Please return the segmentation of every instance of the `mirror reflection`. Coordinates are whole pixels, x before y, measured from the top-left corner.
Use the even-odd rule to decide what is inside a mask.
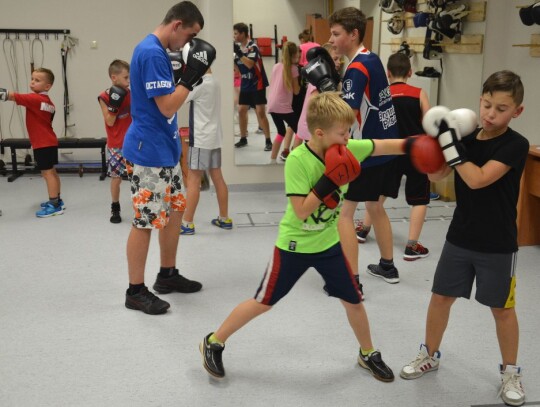
[[[299,68],[305,60],[305,52],[314,44],[325,44],[331,35],[327,20],[329,3],[327,0],[274,0],[270,2],[262,0],[233,0],[233,25],[243,23],[247,28],[247,35],[243,26],[231,27],[231,39],[234,45],[234,52],[231,56],[235,74],[234,81],[234,112],[233,129],[235,164],[240,165],[284,165],[287,154],[287,147],[292,148],[302,142],[295,134],[295,123],[288,113],[295,113],[299,118],[303,103],[306,87],[299,75]],[[352,5],[367,10],[378,9],[378,0],[362,0],[354,3],[345,0],[332,2],[335,10]],[[287,42],[295,43],[288,50],[299,49],[298,55],[285,55],[283,45]],[[275,123],[271,113],[279,115]],[[287,98],[275,97],[286,92]]]
[[[319,44],[314,37],[319,36],[324,44],[329,37],[329,30],[327,25],[317,31],[312,22],[315,19],[327,22],[322,16],[326,16],[327,2],[323,0],[306,1],[292,0],[276,0],[270,4],[261,0],[233,0],[233,26],[231,31],[234,47],[233,61],[235,74],[234,83],[234,144],[235,164],[240,165],[283,165],[290,149],[302,142],[296,135],[298,121],[304,100],[306,85],[300,78],[300,67],[308,48]]]

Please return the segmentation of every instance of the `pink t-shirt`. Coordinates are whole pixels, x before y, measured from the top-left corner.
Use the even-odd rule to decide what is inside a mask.
[[[300,44],[299,47],[301,52],[300,54],[299,65],[304,67],[307,63],[306,55],[308,50],[315,47],[319,47],[321,45],[320,44],[313,42],[305,42],[307,43]]]
[[[301,139],[306,141],[310,140],[311,136],[307,126],[306,115],[307,117],[307,106],[313,92],[317,91],[316,87],[312,84],[308,84],[306,91],[306,95],[304,101],[301,114],[298,122],[298,126],[296,136]]]
[[[293,112],[292,106],[293,94],[292,90],[288,90],[285,86],[283,79],[283,71],[284,65],[281,63],[276,63],[273,68],[269,88],[269,93],[267,106],[269,113],[276,113],[285,114]],[[298,65],[291,65],[291,74],[293,79],[298,78],[299,74]]]

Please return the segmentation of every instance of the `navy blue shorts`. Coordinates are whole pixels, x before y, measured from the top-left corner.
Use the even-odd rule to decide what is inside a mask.
[[[290,252],[275,247],[273,256],[267,267],[266,271],[254,297],[257,302],[267,305],[274,305],[289,292],[304,273],[312,266],[323,278],[327,288],[328,295],[341,299],[349,303],[357,304],[362,300],[359,289],[349,264],[345,258],[340,243],[337,244],[323,252],[311,254]]]

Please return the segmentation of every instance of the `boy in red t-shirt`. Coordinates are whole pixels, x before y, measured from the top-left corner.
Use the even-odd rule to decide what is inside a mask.
[[[58,139],[52,127],[52,122],[56,108],[47,94],[54,82],[54,74],[49,69],[39,68],[32,71],[30,87],[33,93],[27,94],[21,94],[13,92],[9,92],[5,89],[0,88],[0,101],[13,101],[18,105],[26,107],[26,123],[28,134],[33,151],[35,163],[46,183],[49,199],[48,201],[41,203],[41,208],[35,215],[42,218],[63,214],[65,207],[60,197],[60,179],[54,166],[58,163]]]
[[[104,91],[97,97],[103,114],[107,136],[108,168],[108,174],[111,179],[111,193],[112,199],[110,223],[121,223],[119,196],[120,198],[120,186],[123,176],[126,172],[125,160],[122,153],[122,148],[125,135],[132,121],[130,110],[129,73],[130,68],[128,63],[122,60],[117,59],[112,62],[109,67],[109,74],[112,84],[110,88]]]

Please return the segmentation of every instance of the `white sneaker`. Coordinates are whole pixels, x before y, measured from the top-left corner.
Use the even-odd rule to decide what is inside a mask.
[[[514,406],[522,406],[525,402],[525,395],[521,380],[522,375],[520,367],[512,365],[507,365],[505,370],[502,372],[502,365],[499,366],[502,384],[498,394],[507,405]]]
[[[433,356],[429,356],[428,351],[426,345],[421,344],[419,353],[415,360],[403,367],[400,373],[400,377],[404,379],[413,379],[421,377],[425,373],[431,371],[437,370],[439,366],[439,362],[441,355],[439,351],[436,351]]]

